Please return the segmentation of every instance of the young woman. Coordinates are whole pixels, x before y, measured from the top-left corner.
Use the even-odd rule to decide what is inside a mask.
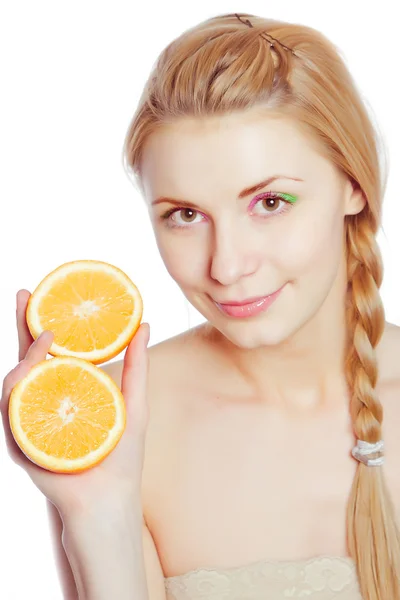
[[[136,335],[123,360],[104,367],[120,384],[130,410],[126,432],[117,448],[100,466],[74,478],[37,470],[16,451],[5,420],[9,391],[34,363],[43,359],[51,342],[47,334],[31,346],[24,318],[29,292],[19,291],[18,325],[21,363],[4,381],[2,411],[10,453],[29,473],[60,516],[62,527],[62,578],[75,590],[67,596],[89,599],[212,600],[307,598],[314,600],[400,600],[400,543],[397,525],[400,509],[400,479],[398,439],[400,408],[399,328],[386,322],[379,293],[383,268],[377,240],[386,180],[379,163],[378,137],[347,68],[333,44],[313,28],[242,14],[228,14],[211,18],[186,32],[165,49],[153,69],[127,134],[124,155],[148,206],[159,249],[168,271],[191,304],[207,319],[204,324],[150,348],[146,359],[147,332]],[[110,493],[93,507],[101,489]]]

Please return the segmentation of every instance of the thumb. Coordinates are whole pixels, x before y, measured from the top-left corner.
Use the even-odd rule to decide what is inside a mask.
[[[148,417],[147,388],[148,364],[149,361],[147,348],[150,336],[150,327],[148,323],[142,323],[128,346],[125,355],[121,383],[121,391],[124,397],[126,409],[126,423],[125,434],[132,435],[144,434],[146,429]]]

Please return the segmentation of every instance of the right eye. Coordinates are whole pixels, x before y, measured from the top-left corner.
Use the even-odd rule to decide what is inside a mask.
[[[171,216],[176,213],[186,213],[183,219],[183,221],[189,224],[189,225],[194,222],[190,220],[196,213],[200,214],[196,210],[186,207],[179,207],[166,211],[162,216],[161,214],[161,219],[166,222],[167,227],[176,228],[186,228],[186,225],[177,224],[175,220]],[[187,222],[186,218],[190,219]]]

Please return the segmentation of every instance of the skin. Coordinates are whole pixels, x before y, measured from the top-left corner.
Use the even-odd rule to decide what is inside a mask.
[[[142,190],[164,265],[191,304],[205,317],[206,323],[150,348],[150,394],[152,405],[143,475],[143,503],[146,522],[155,542],[165,576],[179,575],[202,566],[233,567],[262,559],[295,560],[324,555],[347,556],[346,516],[348,496],[358,463],[350,454],[355,442],[349,410],[349,396],[343,369],[346,330],[345,305],[347,288],[344,237],[344,216],[358,213],[365,207],[365,198],[346,176],[339,172],[295,123],[286,118],[252,111],[209,119],[182,119],[156,131],[147,139],[142,158]],[[384,334],[376,349],[379,376],[376,390],[385,412],[382,433],[385,444],[385,478],[400,519],[400,489],[398,444],[400,376],[399,360],[400,328],[386,322]],[[249,319],[237,320],[222,314],[212,301],[238,300],[272,293],[285,284],[281,294],[267,311]],[[268,204],[261,200],[250,209],[256,193],[239,200],[240,191],[277,173],[299,178],[304,181],[279,180],[257,193],[272,191],[296,195],[297,202],[278,215],[285,203]],[[169,218],[184,229],[168,228],[160,215],[176,206],[170,203],[152,204],[160,195],[187,201],[193,210],[177,212]]]
[[[345,398],[342,365],[345,340],[345,312],[346,277],[344,238],[344,216],[361,212],[366,202],[362,193],[318,151],[309,138],[288,118],[267,116],[250,111],[246,114],[216,117],[207,120],[185,119],[164,127],[149,137],[144,149],[142,167],[142,184],[160,253],[169,272],[189,301],[209,321],[205,331],[220,355],[261,398],[285,411],[318,410]],[[212,301],[241,300],[250,297],[270,294],[284,285],[282,293],[267,311],[249,319],[237,320],[222,314]],[[182,229],[167,227],[160,215],[175,206],[171,203],[151,204],[160,195],[192,202],[199,207],[196,212],[178,211],[169,218],[169,222],[183,225]],[[271,207],[261,200],[249,210],[253,197],[268,190],[297,196],[297,203],[288,205],[279,200]],[[245,198],[238,200],[240,190],[275,174],[300,178],[304,181],[281,179]],[[286,206],[289,210],[279,213]]]

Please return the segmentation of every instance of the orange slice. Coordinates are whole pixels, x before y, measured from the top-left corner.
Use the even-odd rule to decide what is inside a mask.
[[[83,471],[99,463],[115,448],[125,428],[126,420],[126,411],[123,395],[111,377],[101,369],[82,359],[71,357],[59,357],[43,361],[32,367],[28,375],[13,388],[9,403],[9,417],[11,430],[17,443],[26,456],[34,463],[48,470],[63,473]]]
[[[94,364],[100,364],[109,360],[119,354],[129,343],[134,336],[140,325],[143,309],[143,302],[138,289],[126,274],[115,266],[101,261],[81,260],[63,264],[45,277],[30,296],[26,313],[27,324],[34,340],[46,329],[54,333],[54,340],[48,352],[53,356],[70,356],[84,359]]]

